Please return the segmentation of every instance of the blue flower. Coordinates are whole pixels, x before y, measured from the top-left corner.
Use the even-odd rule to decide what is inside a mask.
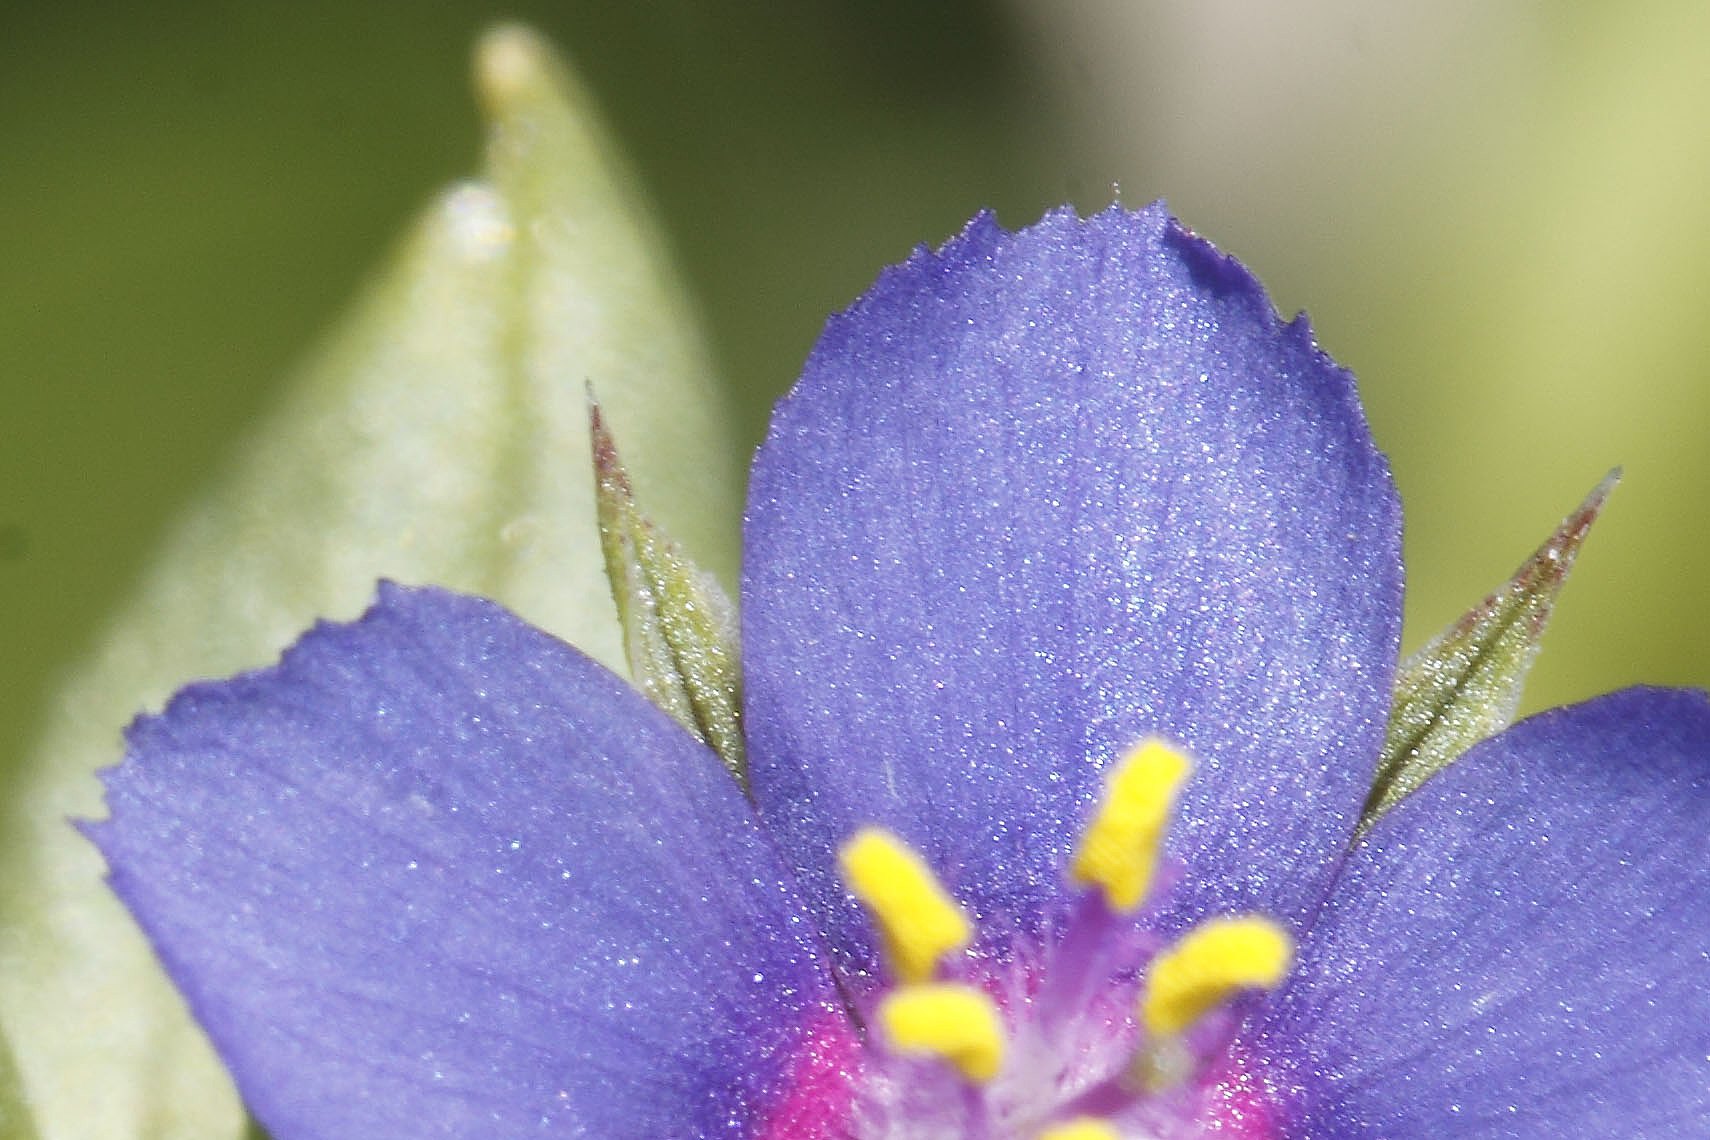
[[[710,752],[611,673],[488,601],[387,585],[361,621],[313,629],[272,669],[186,690],[131,729],[126,762],[106,775],[111,820],[91,826],[118,892],[138,917],[258,1116],[279,1140],[483,1140],[525,1136],[816,1138],[1683,1136],[1710,1129],[1710,711],[1704,694],[1639,689],[1538,716],[1478,746],[1352,841],[1385,726],[1400,623],[1399,506],[1347,375],[1317,349],[1304,319],[1282,324],[1252,276],[1154,207],[1081,219],[1062,211],[1015,235],[982,217],[938,252],[920,251],[829,325],[756,458],[749,497],[742,602],[750,800]]]

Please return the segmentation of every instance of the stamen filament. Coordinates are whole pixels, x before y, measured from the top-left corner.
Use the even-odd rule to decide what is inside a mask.
[[[1058,1047],[1068,1047],[1068,1041],[1077,1030],[1077,1023],[1095,1010],[1097,996],[1108,988],[1115,974],[1147,956],[1149,937],[1127,916],[1113,915],[1098,892],[1089,891],[1074,901],[1040,981],[1032,1006],[1045,1040]]]

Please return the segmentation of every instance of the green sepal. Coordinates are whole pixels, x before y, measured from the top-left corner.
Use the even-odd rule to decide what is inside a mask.
[[[233,455],[233,464],[188,507],[90,657],[64,684],[8,798],[0,941],[0,1008],[37,1126],[48,1140],[236,1140],[247,1126],[232,1084],[131,918],[106,887],[100,856],[66,821],[104,814],[95,770],[120,759],[122,725],[187,681],[265,665],[316,618],[354,618],[372,600],[376,578],[439,584],[492,597],[614,667],[623,661],[596,534],[582,382],[597,380],[615,413],[660,444],[636,472],[658,495],[657,511],[705,556],[733,565],[740,483],[721,393],[682,291],[587,97],[537,36],[515,26],[489,32],[476,52],[475,79],[489,131],[482,171],[433,201],[364,297]]]
[[[748,790],[744,740],[741,727],[741,672],[735,608],[714,577],[695,566],[681,548],[636,506],[633,487],[598,403],[589,392],[589,419],[596,488],[596,507],[603,553],[632,678],[646,696],[714,750],[744,790]]]
[[[1504,585],[1400,664],[1396,675],[1385,743],[1362,821],[1362,829],[1472,747],[1512,723],[1554,605],[1588,532],[1620,477],[1619,469],[1610,473]]]

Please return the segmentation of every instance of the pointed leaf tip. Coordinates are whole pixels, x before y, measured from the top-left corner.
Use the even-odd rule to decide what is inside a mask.
[[[1587,535],[1621,476],[1619,468],[1612,470],[1504,584],[1399,666],[1385,743],[1362,822],[1362,829],[1477,743],[1508,726],[1515,717],[1527,675],[1536,658],[1553,608]]]
[[[552,51],[539,35],[525,25],[514,23],[503,23],[490,28],[477,42],[474,58],[473,79],[476,93],[489,117],[499,118],[516,105],[551,84],[554,65]]]
[[[730,772],[747,791],[746,755],[740,720],[740,668],[734,607],[714,578],[697,568],[674,542],[637,508],[630,480],[590,385],[588,407],[601,545],[633,680],[648,698],[717,752]]]

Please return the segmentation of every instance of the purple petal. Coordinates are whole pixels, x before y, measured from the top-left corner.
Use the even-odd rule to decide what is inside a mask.
[[[1145,735],[1160,733],[1188,746],[1201,761],[1170,843],[1188,873],[1173,898],[1185,913],[1253,907],[1294,920],[1318,897],[1365,794],[1386,713],[1399,616],[1398,512],[1384,458],[1374,449],[1349,377],[1315,347],[1305,320],[1281,324],[1255,279],[1154,206],[1136,213],[1114,208],[1086,221],[1062,211],[1013,236],[983,216],[939,252],[919,251],[827,327],[797,387],[779,408],[751,480],[743,603],[747,714],[754,788],[764,817],[805,855],[810,895],[842,945],[862,944],[861,925],[828,872],[831,849],[861,821],[885,822],[921,848],[980,909],[1027,924],[1060,889],[1061,870],[1105,765]]]
[[[1381,819],[1349,866],[1306,944],[1296,976],[1257,1035],[1257,1048],[1284,1066],[1278,1080],[1296,1086],[1294,1136],[1678,1137],[1710,1134],[1710,701],[1700,692],[1632,690],[1530,719],[1472,750]]]
[[[274,669],[183,691],[163,715],[133,725],[127,762],[106,774],[111,820],[89,828],[109,861],[113,886],[138,916],[259,1117],[279,1140],[582,1135],[647,1138],[719,1134],[763,1111],[804,1022],[827,990],[789,881],[718,760],[609,672],[493,604],[438,591],[383,587],[378,604],[357,624],[318,626]]]

